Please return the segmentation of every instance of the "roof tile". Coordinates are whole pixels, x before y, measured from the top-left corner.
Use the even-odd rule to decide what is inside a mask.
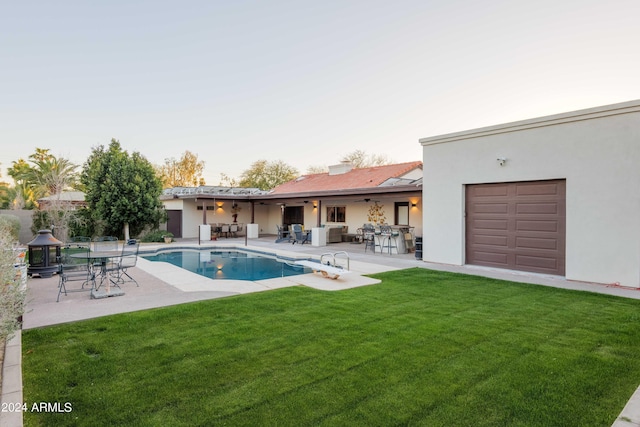
[[[327,173],[304,175],[296,179],[280,185],[273,189],[272,194],[279,194],[294,193],[316,191],[327,191],[343,189],[370,188],[376,187],[390,178],[398,178],[415,169],[422,167],[422,161],[416,161],[412,162],[372,167],[354,169],[346,173],[331,175]]]

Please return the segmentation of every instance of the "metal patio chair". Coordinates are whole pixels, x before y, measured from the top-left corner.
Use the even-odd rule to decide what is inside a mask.
[[[77,242],[79,243],[70,242],[63,247],[58,266],[59,282],[58,286],[59,290],[56,302],[59,302],[59,297],[63,292],[66,296],[69,292],[92,291],[95,287],[95,274],[90,261],[90,246],[84,242]],[[67,286],[70,282],[82,282],[80,288],[72,289],[68,289]]]
[[[116,278],[111,282],[118,286],[127,282],[134,282],[139,287],[138,282],[128,273],[128,269],[135,267],[137,263],[139,247],[139,243],[135,242],[134,244],[128,245],[124,245],[122,251],[121,256],[115,259],[112,263],[110,271],[110,276]]]

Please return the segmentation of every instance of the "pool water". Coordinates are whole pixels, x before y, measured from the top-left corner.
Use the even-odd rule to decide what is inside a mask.
[[[141,254],[140,256],[150,261],[157,261],[166,262],[211,279],[243,280],[254,281],[309,273],[313,271],[306,267],[292,265],[279,261],[272,257],[240,251],[227,251],[205,250],[196,251],[184,250],[165,252],[153,255],[147,255]]]

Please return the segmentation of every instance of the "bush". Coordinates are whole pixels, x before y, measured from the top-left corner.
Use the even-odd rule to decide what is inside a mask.
[[[21,227],[20,219],[14,215],[2,214],[0,217],[0,228],[4,229],[8,234],[7,238],[11,238],[13,242],[19,241],[19,235]]]
[[[24,313],[24,304],[26,289],[21,289],[20,281],[16,279],[16,271],[13,266],[16,261],[16,257],[13,247],[13,243],[18,239],[13,236],[14,228],[11,224],[11,221],[2,220],[0,223],[0,340],[10,338],[13,334],[20,326],[18,318]]]
[[[173,238],[174,236],[172,233],[165,230],[154,230],[143,235],[140,239],[143,242],[164,242],[164,238],[165,236]]]

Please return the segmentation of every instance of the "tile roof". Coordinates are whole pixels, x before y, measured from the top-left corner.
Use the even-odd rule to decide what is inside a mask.
[[[296,179],[280,185],[273,189],[272,194],[281,194],[320,191],[326,191],[347,189],[370,188],[377,187],[384,183],[391,178],[399,178],[411,171],[417,168],[422,168],[422,161],[415,161],[413,162],[403,163],[373,167],[354,169],[344,173],[331,175],[327,173],[304,175]]]

